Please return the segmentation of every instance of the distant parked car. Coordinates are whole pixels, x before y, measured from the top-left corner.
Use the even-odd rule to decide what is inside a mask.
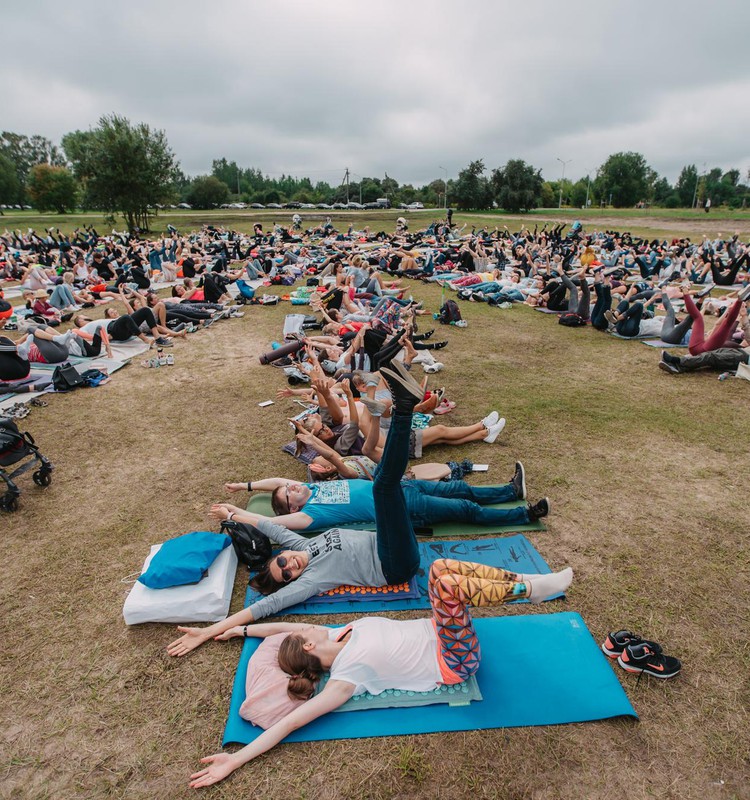
[[[249,208],[258,209],[263,209],[266,207],[262,204],[258,203],[251,203]]]
[[[346,206],[348,209],[353,210],[360,210],[364,209],[364,205],[361,204],[357,202],[351,201]]]
[[[424,209],[424,205],[420,202],[419,201],[415,201],[407,206],[407,208],[413,210]]]
[[[379,203],[375,202],[369,202],[364,204],[364,209],[369,210],[374,210],[382,208],[382,207]]]
[[[314,209],[315,205],[311,203],[302,203],[300,207],[303,209]]]
[[[334,203],[331,207],[332,209],[341,210],[346,210],[347,208],[346,204],[338,202]]]
[[[284,208],[291,209],[298,209],[302,207],[301,203],[296,201],[292,201],[285,204],[284,203]]]
[[[190,204],[186,203],[181,203],[176,206],[180,209],[192,210],[192,207]]]
[[[331,210],[332,208],[333,207],[329,204],[325,203],[317,203],[315,207],[319,209]]]
[[[391,209],[391,203],[388,198],[378,198],[376,201],[378,207],[385,209]]]
[[[399,209],[404,210],[405,210],[409,209],[409,205],[403,202],[399,204]]]
[[[270,203],[266,204],[266,209],[281,209],[284,207],[283,206],[277,203]]]

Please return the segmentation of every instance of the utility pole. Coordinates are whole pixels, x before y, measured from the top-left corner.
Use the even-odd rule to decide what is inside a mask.
[[[586,195],[585,208],[588,209],[589,205],[589,201],[590,177],[590,171],[592,170],[589,170],[587,176],[587,186]]]
[[[349,193],[349,175],[350,175],[348,167],[347,167],[345,172],[346,192],[346,200],[347,204],[348,204],[350,200]]]
[[[563,187],[565,175],[565,168],[567,164],[572,162],[572,159],[564,160],[558,157],[557,159],[562,165],[562,174],[560,186],[558,208],[560,209],[562,205],[562,197]]]

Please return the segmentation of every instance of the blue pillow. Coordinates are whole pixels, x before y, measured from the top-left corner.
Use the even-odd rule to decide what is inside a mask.
[[[202,579],[220,552],[232,542],[229,535],[200,531],[186,534],[165,542],[151,560],[148,570],[137,579],[152,590],[196,583]]]

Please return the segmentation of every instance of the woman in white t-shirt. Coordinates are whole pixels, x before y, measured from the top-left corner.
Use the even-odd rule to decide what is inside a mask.
[[[249,635],[263,638],[279,633],[290,633],[282,643],[278,655],[279,667],[290,675],[288,690],[289,696],[307,701],[269,728],[253,742],[234,754],[220,753],[201,759],[208,766],[191,776],[191,788],[204,787],[220,781],[240,766],[267,751],[295,730],[342,705],[354,695],[366,693],[377,695],[388,689],[411,691],[429,691],[442,684],[451,685],[464,681],[478,670],[481,657],[479,643],[469,610],[469,606],[490,606],[521,598],[537,603],[568,588],[572,580],[572,569],[546,575],[523,575],[484,565],[450,559],[437,559],[431,566],[428,585],[433,618],[404,621],[368,616],[337,629],[294,623],[274,623],[240,627],[227,631],[221,638]],[[321,693],[313,696],[317,682],[326,670],[330,677]]]

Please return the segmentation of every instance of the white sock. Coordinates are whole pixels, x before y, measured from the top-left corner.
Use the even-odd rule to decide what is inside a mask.
[[[537,576],[528,581],[527,588],[529,591],[528,598],[531,603],[538,604],[542,602],[546,599],[556,594],[565,592],[571,585],[573,578],[573,569],[569,567],[559,572]]]

